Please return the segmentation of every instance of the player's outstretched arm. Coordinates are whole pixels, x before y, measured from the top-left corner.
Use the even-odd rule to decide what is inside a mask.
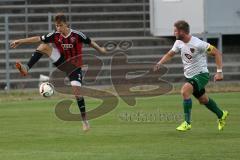
[[[96,42],[92,40],[90,46],[91,47],[95,49],[97,51],[103,54],[106,54],[107,52],[105,48],[104,47],[100,47]]]
[[[223,80],[223,76],[222,67],[223,67],[222,60],[222,54],[219,50],[212,46],[210,46],[209,49],[210,50],[209,54],[215,57],[215,61],[217,68],[217,72],[214,77],[214,81],[219,81]]]
[[[175,54],[175,52],[171,50],[170,51],[166,53],[154,67],[153,70],[156,71],[160,68],[161,65],[172,59],[172,58]]]
[[[22,39],[15,40],[10,43],[11,48],[16,48],[20,45],[24,44],[28,44],[41,42],[41,40],[39,36],[34,36],[36,37],[33,37]]]

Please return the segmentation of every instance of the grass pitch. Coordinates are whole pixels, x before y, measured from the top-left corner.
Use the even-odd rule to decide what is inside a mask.
[[[90,121],[91,129],[88,133],[83,133],[81,129],[81,122],[68,122],[59,120],[55,115],[54,110],[55,105],[59,100],[55,99],[25,100],[2,100],[0,106],[0,160],[15,160],[106,160],[157,160],[161,159],[168,160],[209,160],[237,160],[240,156],[240,92],[233,93],[221,93],[209,94],[221,107],[229,111],[230,115],[227,121],[227,125],[222,132],[217,130],[216,116],[204,107],[199,105],[195,100],[193,106],[192,118],[193,116],[192,130],[188,132],[178,132],[174,129],[179,125],[182,120],[181,116],[182,112],[181,99],[180,95],[166,95],[153,98],[143,99],[138,99],[136,107],[130,107],[125,103],[121,101],[117,108],[113,111],[99,118]],[[87,106],[97,106],[99,102],[91,99],[87,99]],[[73,112],[78,112],[76,104],[72,106]],[[157,115],[157,118],[150,118],[151,113]]]

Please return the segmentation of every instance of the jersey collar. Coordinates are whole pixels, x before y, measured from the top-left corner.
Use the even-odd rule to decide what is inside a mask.
[[[192,37],[194,37],[191,35],[190,39],[189,40],[188,42],[186,42],[186,44],[189,44],[192,41]],[[185,42],[184,43],[185,43]]]
[[[70,29],[70,31],[68,35],[66,36],[65,36],[62,34],[61,34],[64,38],[68,38],[71,34],[72,33],[72,29]]]

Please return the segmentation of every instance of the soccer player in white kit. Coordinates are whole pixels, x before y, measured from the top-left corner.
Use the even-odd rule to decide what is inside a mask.
[[[183,100],[184,115],[185,121],[181,125],[176,128],[179,131],[186,131],[191,129],[191,112],[192,104],[191,95],[198,99],[199,103],[206,106],[209,110],[216,114],[218,118],[218,129],[222,130],[225,124],[226,117],[228,116],[228,112],[220,109],[213,99],[207,96],[205,92],[205,87],[209,80],[209,72],[207,66],[207,55],[211,55],[215,57],[216,67],[217,65],[216,73],[214,77],[214,81],[219,81],[223,79],[222,66],[222,54],[215,47],[208,43],[203,41],[196,37],[190,35],[190,25],[185,21],[181,20],[174,23],[174,33],[176,40],[171,50],[164,55],[160,60],[154,67],[155,71],[159,69],[161,65],[165,63],[171,59],[176,53],[181,55],[182,62],[184,66],[184,75],[186,78],[186,82],[181,89],[181,93]]]

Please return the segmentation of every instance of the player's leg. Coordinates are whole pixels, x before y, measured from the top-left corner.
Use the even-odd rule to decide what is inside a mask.
[[[198,98],[200,104],[205,105],[208,109],[214,113],[215,113],[218,118],[218,129],[221,130],[222,130],[225,125],[226,122],[225,121],[228,115],[228,112],[226,111],[221,110],[214,100],[207,96],[207,94],[203,94],[202,96]]]
[[[81,93],[82,77],[82,73],[81,68],[75,68],[77,69],[73,71],[69,76],[69,77],[73,91],[73,93],[75,96],[81,115],[82,121],[83,127],[82,125],[83,131],[88,131],[90,128],[89,122],[87,121],[86,108],[85,102],[84,98]]]
[[[81,68],[79,68],[75,66],[70,63],[66,62],[66,61],[63,56],[62,57],[58,50],[58,49],[54,47],[52,47],[51,50],[51,54],[48,55],[51,60],[52,60],[54,65],[60,70],[66,73],[68,76],[72,87],[73,93],[74,94],[80,111],[83,125],[83,129],[84,131],[88,131],[90,128],[90,126],[87,120],[86,110],[84,97],[81,94],[82,77],[82,73]]]
[[[20,62],[21,61],[16,61],[16,68],[20,71],[21,75],[25,76],[27,75],[29,70],[33,67],[34,64],[38,62],[41,57],[42,57],[44,53],[45,54],[49,56],[50,56],[52,51],[51,47],[47,44],[40,44],[38,48],[36,50],[32,55],[27,64],[25,65]]]
[[[82,73],[81,68],[78,68],[73,65],[70,64],[72,63],[67,63],[64,58],[59,52],[57,48],[53,47],[51,47],[51,51],[50,54],[48,54],[49,57],[52,61],[55,66],[60,70],[64,72],[68,75],[72,87],[73,93],[74,94],[77,101],[78,106],[80,110],[82,119],[83,126],[83,130],[87,132],[90,128],[90,126],[87,120],[85,104],[85,102],[84,98],[81,94],[82,77]],[[49,53],[48,51],[47,53]]]
[[[179,127],[175,128],[180,131],[185,131],[191,129],[191,115],[192,103],[191,96],[193,92],[193,87],[190,83],[186,83],[182,86],[181,93],[183,100],[184,116],[185,120]]]
[[[218,106],[215,101],[207,96],[205,92],[205,87],[207,84],[209,80],[209,74],[207,73],[203,73],[198,75],[197,75],[192,78],[193,81],[195,86],[196,86],[194,90],[193,95],[198,99],[199,103],[204,105],[211,111],[216,114],[219,120],[219,130],[222,130],[225,124],[225,120],[228,114],[228,112],[226,111],[222,111]]]
[[[198,98],[199,103],[206,106],[209,110],[216,114],[219,119],[223,116],[223,112],[218,106],[215,101],[207,96],[207,94],[206,94],[202,95],[202,96]]]
[[[81,93],[81,88],[79,85],[78,87],[76,83],[79,83],[75,81],[71,81],[73,92],[78,104],[79,110],[80,108],[81,116],[82,120],[85,121],[87,120],[86,113],[85,102],[84,98],[81,94],[80,91]]]

